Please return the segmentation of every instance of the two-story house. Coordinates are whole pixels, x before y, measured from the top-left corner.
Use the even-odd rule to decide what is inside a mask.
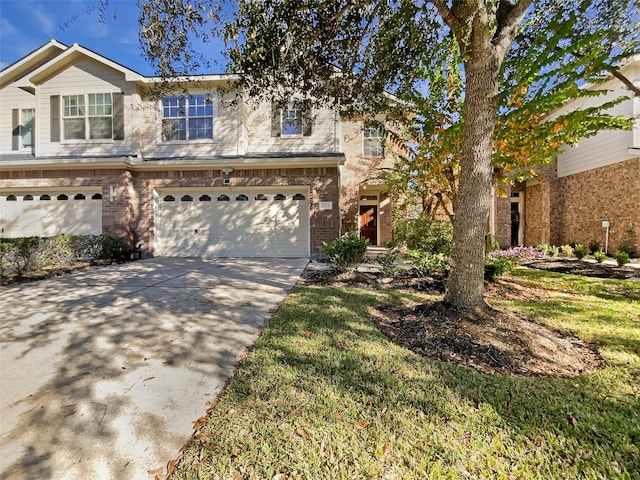
[[[320,254],[323,243],[355,229],[377,246],[391,239],[391,202],[372,178],[378,169],[392,167],[392,160],[383,147],[382,130],[377,122],[344,118],[330,108],[315,108],[294,99],[285,105],[233,102],[236,94],[228,92],[236,77],[232,75],[207,75],[186,79],[174,79],[177,93],[158,98],[149,93],[161,79],[144,76],[77,44],[68,46],[53,40],[0,71],[0,235],[5,238],[65,234],[107,234],[124,236],[130,248],[141,244],[145,254],[168,256],[277,256],[306,257]]]
[[[603,251],[606,247],[609,253],[615,252],[621,245],[640,253],[640,99],[619,78],[611,77],[603,83],[584,87],[606,90],[606,95],[579,99],[568,102],[554,114],[599,105],[623,96],[628,98],[611,109],[609,113],[635,119],[632,130],[601,131],[597,135],[583,140],[578,146],[565,148],[555,161],[537,169],[536,177],[511,187],[506,198],[495,198],[492,207],[492,232],[501,246],[526,245],[582,243],[586,246],[597,241]],[[635,56],[620,68],[620,72],[637,87],[640,87],[640,57]]]

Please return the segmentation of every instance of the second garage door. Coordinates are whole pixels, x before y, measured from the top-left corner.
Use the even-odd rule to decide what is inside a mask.
[[[307,187],[271,187],[259,188],[161,189],[155,191],[155,220],[156,254],[164,256],[257,257],[308,257],[310,252],[309,231],[309,196]]]

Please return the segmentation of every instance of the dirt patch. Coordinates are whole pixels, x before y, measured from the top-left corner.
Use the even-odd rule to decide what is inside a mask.
[[[446,308],[441,302],[430,302],[425,304],[403,305],[384,305],[371,310],[370,314],[377,327],[393,342],[421,355],[470,367],[484,373],[506,373],[520,375],[566,377],[593,370],[604,364],[595,347],[581,340],[509,312],[490,308],[476,312],[463,314]],[[335,273],[331,271],[312,271],[306,270],[302,282],[307,285],[320,285],[338,288],[350,287],[374,289],[378,290],[391,288],[409,291],[420,291],[440,294],[444,293],[445,276],[423,278],[408,271],[394,278],[385,278],[375,272],[353,272]],[[486,283],[485,291],[488,298],[522,299],[544,301],[551,297],[552,293],[544,289],[525,287],[513,282]],[[570,262],[573,266],[583,268],[582,264]]]
[[[100,264],[93,264],[89,262],[77,262],[68,266],[54,266],[42,268],[19,275],[13,272],[5,272],[0,279],[0,285],[7,285],[37,281],[49,278],[71,274],[98,268],[102,268],[106,265]]]
[[[602,278],[623,279],[640,278],[640,270],[627,265],[622,267],[612,265],[587,262],[575,259],[559,258],[545,258],[530,260],[521,263],[522,265],[531,268],[569,274]]]

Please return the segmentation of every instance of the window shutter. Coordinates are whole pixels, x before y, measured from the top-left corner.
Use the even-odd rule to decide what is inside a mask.
[[[60,95],[51,95],[50,98],[50,142],[60,142]]]
[[[113,101],[113,140],[124,140],[124,93],[112,93]]]
[[[279,103],[273,101],[272,105],[271,120],[271,137],[281,137],[281,107]]]
[[[313,122],[311,105],[309,101],[304,101],[302,111],[303,132],[303,136],[310,136],[312,132],[312,124]]]
[[[12,109],[12,150],[20,150],[20,142],[21,138],[20,134],[19,115],[19,109]]]

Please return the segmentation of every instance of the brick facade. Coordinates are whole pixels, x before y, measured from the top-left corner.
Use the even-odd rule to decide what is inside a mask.
[[[604,250],[606,230],[602,226],[602,222],[606,220],[612,223],[609,232],[609,253],[617,251],[621,244],[626,244],[640,254],[640,159],[637,158],[563,177],[557,178],[557,162],[539,168],[537,178],[525,186],[525,225],[524,244],[533,246],[545,243],[559,246],[570,243],[580,243],[586,246],[596,240]],[[510,200],[508,191],[506,198],[497,199],[497,237],[500,245],[508,245]]]
[[[102,213],[103,233],[124,236],[130,249],[142,241],[143,253],[154,254],[154,204],[153,193],[156,188],[220,187],[223,174],[220,170],[185,170],[137,171],[124,168],[104,170],[60,170],[6,171],[0,172],[0,189],[23,188],[43,188],[100,186],[103,195]],[[310,189],[310,247],[312,256],[321,252],[323,241],[330,241],[338,237],[340,228],[338,174],[337,167],[312,167],[306,168],[283,168],[242,170],[237,168],[230,176],[232,187],[263,186],[304,186]],[[318,202],[332,202],[333,209],[320,211]]]

